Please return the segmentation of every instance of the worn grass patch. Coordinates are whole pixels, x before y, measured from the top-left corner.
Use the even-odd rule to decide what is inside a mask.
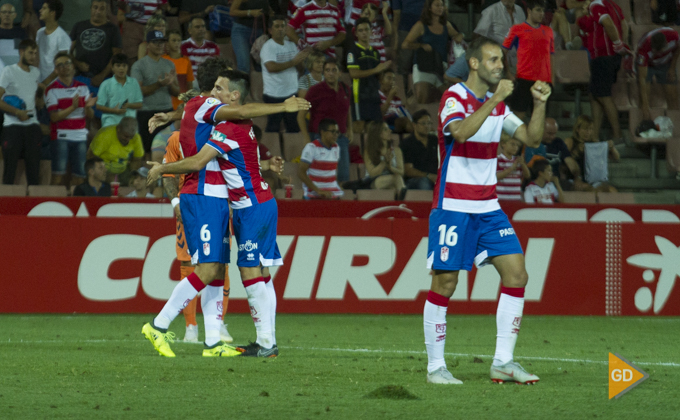
[[[402,386],[396,385],[387,385],[379,388],[373,391],[366,395],[367,398],[380,399],[403,400],[415,400],[420,399]]]

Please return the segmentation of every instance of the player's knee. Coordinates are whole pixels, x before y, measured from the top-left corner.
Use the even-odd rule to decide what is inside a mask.
[[[525,287],[528,281],[528,274],[525,269],[521,270],[513,273],[505,279],[504,283],[506,287],[521,288]]]

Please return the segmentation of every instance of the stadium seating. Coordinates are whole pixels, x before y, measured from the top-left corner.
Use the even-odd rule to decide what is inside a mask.
[[[563,84],[588,84],[590,81],[590,71],[588,59],[588,54],[585,50],[573,51],[564,51],[556,51],[553,57],[553,82]],[[575,89],[575,114],[580,116],[581,110],[581,96],[582,94],[580,89]]]
[[[665,145],[667,140],[663,138],[644,138],[636,136],[635,131],[642,120],[642,111],[637,108],[629,110],[629,130],[632,141],[636,144],[645,144],[651,146],[651,178],[656,178],[656,165],[659,145]],[[665,111],[658,109],[651,109],[651,118],[654,119],[659,116],[665,115]]]
[[[629,22],[633,21],[632,20],[631,5],[631,0],[614,0],[614,4],[615,3],[622,9],[625,19]],[[648,9],[649,8],[649,4],[647,4]]]
[[[605,192],[597,192],[597,199],[598,203],[603,204],[634,204],[635,202],[634,193],[618,192],[613,193]]]
[[[307,140],[302,133],[284,133],[283,136],[283,157],[288,161],[292,161],[295,159],[300,157],[302,151],[307,144]]]
[[[252,118],[253,124],[257,126],[264,132],[267,124],[267,117],[265,116],[261,116],[263,117],[258,117]]]
[[[652,24],[652,15],[649,0],[633,0],[634,4],[633,6],[634,12],[634,20],[636,24],[641,25],[645,25]]]
[[[281,150],[280,133],[264,132],[262,136],[261,143],[268,148],[272,156],[282,156]]]
[[[21,197],[26,196],[27,191],[25,185],[6,185],[0,184],[0,196],[9,197]]]
[[[381,190],[372,189],[368,190],[357,190],[357,200],[362,201],[394,201],[395,197],[394,190]]]
[[[65,197],[69,194],[65,186],[57,185],[29,185],[28,188],[28,196],[39,197]]]
[[[284,162],[283,176],[290,177],[293,184],[295,188],[302,189],[302,182],[298,175],[298,163],[288,162]]]
[[[342,197],[341,196],[341,200],[349,200],[349,201],[357,199],[356,198],[356,196],[352,190],[345,190],[347,189],[343,190],[344,193]]]
[[[585,192],[571,191],[567,191],[563,193],[564,199],[564,203],[583,204],[592,204],[596,203],[596,192]]]
[[[403,201],[427,202],[432,202],[433,198],[433,191],[427,190],[407,190],[406,194]]]

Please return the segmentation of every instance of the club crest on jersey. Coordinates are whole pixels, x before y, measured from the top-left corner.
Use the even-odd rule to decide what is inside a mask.
[[[448,260],[449,256],[449,248],[445,246],[443,246],[440,251],[440,259],[442,262],[446,262]]]
[[[206,242],[206,243],[203,244],[203,251],[206,256],[210,255],[210,244]]]

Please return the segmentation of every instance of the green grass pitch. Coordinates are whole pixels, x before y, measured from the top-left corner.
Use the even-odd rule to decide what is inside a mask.
[[[185,322],[180,316],[170,328],[179,338],[172,346],[177,355],[176,359],[161,358],[140,332],[143,323],[151,319],[151,315],[0,315],[0,419],[72,418],[81,419],[239,419],[247,417],[261,419],[378,419],[395,418],[418,419],[450,418],[471,419],[511,418],[534,419],[680,419],[680,354],[679,350],[680,318],[578,317],[525,316],[515,353],[517,361],[542,379],[536,386],[496,385],[489,380],[489,369],[495,343],[495,316],[448,315],[447,363],[454,376],[464,381],[462,386],[427,385],[421,316],[325,315],[278,315],[277,335],[281,355],[277,359],[201,358],[202,345],[181,343]],[[608,400],[608,352],[618,353],[649,373],[650,378],[619,399]],[[254,338],[254,328],[248,315],[228,315],[229,330],[239,344]]]

